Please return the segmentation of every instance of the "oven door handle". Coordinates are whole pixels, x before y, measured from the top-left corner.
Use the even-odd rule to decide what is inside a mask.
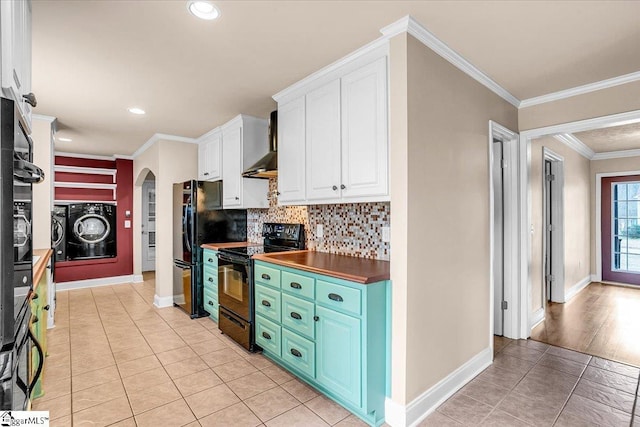
[[[39,183],[44,181],[44,174],[43,170],[32,163],[24,160],[20,158],[14,153],[14,179],[20,182],[25,183]]]
[[[44,362],[44,353],[41,345],[33,334],[31,328],[28,328],[28,336],[33,342],[38,352],[39,361],[38,362],[38,367],[29,386],[29,398],[31,398],[30,394],[33,390],[42,373]]]
[[[217,256],[219,260],[224,261],[229,263],[245,265],[250,265],[250,258],[238,257],[234,256],[230,256],[226,254],[218,253]]]
[[[184,262],[184,261],[176,259],[174,259],[174,264],[175,266],[184,270],[191,269],[192,265]]]

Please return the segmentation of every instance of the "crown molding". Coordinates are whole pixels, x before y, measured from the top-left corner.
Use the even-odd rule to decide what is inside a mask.
[[[633,149],[631,150],[627,150],[608,152],[600,153],[596,153],[592,160],[601,160],[621,158],[634,157],[640,157],[640,149]]]
[[[193,138],[172,135],[159,133],[156,133],[140,147],[130,156],[126,156],[126,158],[134,159],[143,153],[152,146],[152,145],[161,140],[168,141],[172,141],[186,143],[198,144],[198,140]],[[125,158],[125,156],[121,156],[121,158]]]
[[[103,160],[112,161],[116,160],[116,156],[96,155],[80,153],[64,152],[59,151],[55,151],[54,156],[68,157],[75,158],[79,158],[97,160]]]
[[[519,108],[524,108],[545,103],[551,102],[576,96],[633,82],[640,81],[640,71],[612,78],[567,89],[536,97],[526,99],[521,101]]]
[[[408,15],[380,30],[384,38],[388,39],[404,32],[406,32],[414,37],[456,67],[517,108],[519,108],[521,101],[501,86],[482,71],[476,67],[438,38],[410,15]]]
[[[594,159],[595,153],[593,150],[572,134],[565,133],[565,134],[552,135],[553,137],[578,153],[589,160]]]

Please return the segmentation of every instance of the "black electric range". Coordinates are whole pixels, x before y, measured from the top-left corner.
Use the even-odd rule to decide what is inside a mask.
[[[249,244],[245,247],[230,248],[222,249],[218,252],[218,284],[219,306],[219,329],[248,350],[256,351],[261,349],[255,344],[254,329],[254,298],[253,255],[296,250],[301,250],[305,248],[305,239],[304,226],[300,224],[264,223],[263,230],[264,245]]]

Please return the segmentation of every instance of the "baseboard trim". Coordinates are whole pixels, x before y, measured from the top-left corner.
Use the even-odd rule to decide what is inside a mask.
[[[545,310],[544,308],[540,308],[534,312],[531,317],[530,324],[530,330],[531,330],[545,319]]]
[[[591,283],[592,279],[592,275],[589,275],[584,278],[574,285],[569,288],[565,295],[565,303],[570,301],[575,295]]]
[[[421,395],[405,406],[397,403],[388,398],[385,400],[385,422],[392,426],[396,427],[415,426],[435,410],[440,405],[461,388],[486,368],[492,364],[493,354],[491,347],[487,347],[438,383],[426,391]]]
[[[102,278],[63,282],[56,282],[56,291],[62,291],[96,287],[112,285],[129,284],[133,282],[134,276],[132,275],[124,275],[122,276],[115,276]]]
[[[133,275],[133,283],[142,283],[144,282],[143,275],[139,274],[141,275]]]
[[[173,306],[173,300],[174,300],[173,296],[163,297],[161,297],[156,294],[155,296],[154,294],[154,306],[161,308],[169,307]]]

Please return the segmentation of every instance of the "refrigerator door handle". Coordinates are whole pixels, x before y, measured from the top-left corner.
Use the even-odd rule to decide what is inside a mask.
[[[187,251],[191,253],[192,251],[191,245],[190,242],[190,236],[188,224],[189,223],[188,219],[190,213],[188,208],[184,208],[183,225],[183,234],[184,244]]]

